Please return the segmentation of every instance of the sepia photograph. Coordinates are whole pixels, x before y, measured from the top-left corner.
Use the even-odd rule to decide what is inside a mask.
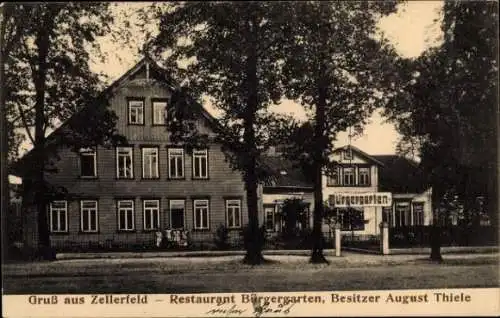
[[[207,317],[441,315],[500,315],[498,145],[499,110],[498,97],[498,1],[386,1],[377,1],[0,2],[0,48],[2,297],[4,317],[184,316]]]

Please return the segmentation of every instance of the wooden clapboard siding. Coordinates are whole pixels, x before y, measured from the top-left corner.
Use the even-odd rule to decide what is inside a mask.
[[[233,171],[226,161],[219,145],[210,143],[208,155],[209,180],[192,180],[192,156],[185,151],[185,178],[181,180],[168,180],[167,148],[169,140],[165,126],[152,126],[152,99],[168,99],[171,95],[169,86],[160,81],[152,79],[146,80],[143,69],[116,88],[110,100],[110,106],[118,116],[117,131],[126,136],[133,149],[134,178],[130,180],[116,180],[116,150],[112,148],[97,147],[97,179],[80,179],[79,155],[69,149],[61,149],[59,153],[61,159],[55,165],[58,170],[56,174],[47,174],[47,179],[51,184],[65,187],[68,191],[69,232],[66,236],[68,240],[74,239],[76,234],[88,240],[118,239],[129,240],[137,238],[137,234],[117,233],[117,198],[128,198],[134,200],[136,233],[144,230],[143,219],[143,199],[155,198],[160,200],[160,223],[163,228],[170,226],[169,199],[185,198],[185,223],[187,229],[193,229],[193,198],[206,197],[210,199],[210,230],[214,232],[218,225],[226,223],[225,208],[225,197],[241,198],[242,221],[245,225],[248,218],[247,214],[244,185],[240,171]],[[94,199],[98,201],[99,235],[80,233],[80,199]],[[142,180],[142,158],[141,147],[146,145],[159,146],[159,180]],[[128,104],[126,99],[131,97],[143,98],[145,102],[144,113],[144,125],[128,125]],[[203,116],[196,125],[202,132],[214,134]],[[57,240],[64,240],[64,235],[52,235]]]

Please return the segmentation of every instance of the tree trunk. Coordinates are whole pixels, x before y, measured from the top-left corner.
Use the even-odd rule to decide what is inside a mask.
[[[8,154],[8,141],[7,116],[5,101],[5,70],[4,65],[5,61],[4,52],[4,42],[6,23],[6,15],[5,11],[8,4],[4,2],[4,5],[1,9],[0,42],[0,118],[1,144],[0,148],[2,165],[0,165],[1,169],[1,206],[0,204],[1,218],[2,246],[2,259],[8,259],[8,248],[9,244],[8,231],[6,226],[7,212],[9,208],[10,194],[8,174],[7,164]]]
[[[431,230],[431,252],[430,259],[433,261],[442,262],[441,249],[441,225],[440,204],[442,196],[442,192],[438,187],[434,186],[432,190],[432,204],[434,213],[433,214],[433,222]]]
[[[246,149],[245,156],[245,179],[244,177],[246,191],[249,226],[249,235],[251,239],[248,243],[244,263],[255,265],[260,264],[264,261],[262,254],[262,243],[259,230],[258,211],[258,194],[257,196],[258,180],[256,170],[257,151],[256,146],[255,128],[254,127],[258,103],[257,55],[255,46],[256,42],[254,38],[248,49],[248,56],[246,68],[246,73],[247,77],[246,81],[248,96],[244,118],[244,135],[243,137]],[[255,38],[255,30],[248,32]],[[256,23],[252,24],[255,28]]]
[[[40,256],[45,259],[53,259],[54,255],[50,251],[50,240],[46,209],[47,203],[45,199],[45,185],[44,170],[46,161],[44,152],[45,144],[45,118],[44,114],[47,68],[47,61],[49,45],[49,35],[46,29],[41,27],[37,34],[37,38],[35,42],[37,49],[37,61],[38,67],[34,75],[34,84],[36,92],[35,111],[35,139],[34,152],[35,158],[34,162],[35,166],[34,175],[36,208],[37,212],[38,240]]]
[[[328,263],[323,254],[323,237],[321,225],[324,212],[322,186],[323,151],[327,145],[325,145],[324,131],[325,121],[326,95],[326,89],[320,84],[318,88],[318,102],[316,106],[315,119],[315,130],[314,137],[315,149],[313,158],[314,160],[314,202],[313,225],[312,237],[313,241],[312,252],[310,260],[311,263]]]

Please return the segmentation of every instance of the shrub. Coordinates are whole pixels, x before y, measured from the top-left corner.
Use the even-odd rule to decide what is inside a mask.
[[[228,239],[229,241],[229,231],[225,225],[221,224],[217,227],[214,238],[214,242],[216,246],[217,249],[227,249],[229,246]]]

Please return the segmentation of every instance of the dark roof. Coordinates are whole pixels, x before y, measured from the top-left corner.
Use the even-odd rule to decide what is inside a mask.
[[[423,176],[418,168],[419,164],[414,161],[404,157],[395,155],[373,155],[373,157],[384,164],[378,168],[379,191],[385,191],[395,193],[421,193],[427,189]]]
[[[264,188],[300,188],[313,189],[313,183],[302,173],[301,169],[292,162],[279,156],[263,156],[261,159],[264,165],[268,168],[271,175],[264,183]]]

